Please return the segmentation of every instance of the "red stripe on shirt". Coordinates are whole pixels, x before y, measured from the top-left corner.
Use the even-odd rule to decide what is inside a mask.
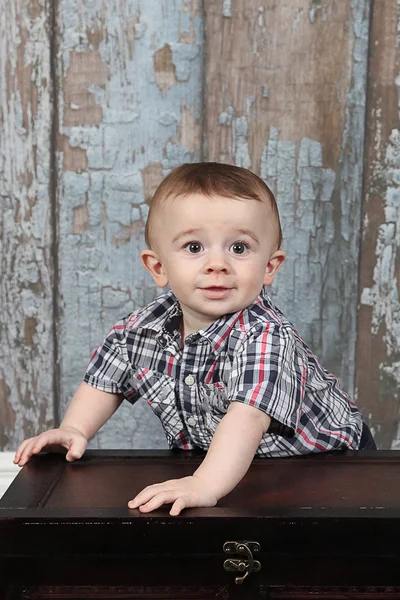
[[[261,348],[260,364],[259,373],[259,380],[257,385],[254,389],[253,393],[250,399],[250,405],[253,406],[256,404],[257,397],[262,384],[264,380],[265,364],[265,359],[267,351],[267,340],[269,332],[270,327],[271,323],[267,323],[267,327],[262,335]]]
[[[212,365],[209,371],[205,380],[205,382],[206,384],[211,383],[212,378],[215,367],[217,363],[218,359],[216,359]]]
[[[301,385],[301,390],[302,398],[304,401],[305,393],[305,384],[306,378],[307,372],[306,374],[306,369],[303,362],[303,367]]]
[[[127,322],[127,326],[128,326],[131,328],[133,328],[138,321],[139,321],[140,317],[133,315],[131,315]]]
[[[242,311],[241,311],[234,321],[231,324],[228,330],[223,334],[215,345],[213,350],[217,350],[222,343],[229,335],[234,327],[234,326],[242,314]]]
[[[282,322],[278,317],[276,313],[270,309],[264,307],[265,311],[266,312],[270,314],[274,320],[278,321],[279,324],[282,324]]]
[[[168,365],[167,370],[169,376],[172,376],[172,370],[174,359],[173,355],[171,355],[168,361]]]
[[[180,432],[177,437],[180,439],[183,449],[188,450],[190,450],[190,448],[186,440],[186,436],[185,436],[184,432]]]
[[[356,446],[351,443],[349,437],[340,433],[341,432],[335,432],[331,430],[327,430],[315,424],[314,420],[312,421],[317,430],[328,435],[332,437],[332,436],[342,440],[348,445],[349,449],[351,449],[355,450]]]
[[[141,380],[145,375],[149,373],[149,369],[143,369],[141,373],[139,373],[139,375],[137,377],[138,380]]]
[[[311,441],[309,437],[307,435],[304,430],[297,429],[296,433],[302,436],[310,446],[314,447],[319,450],[319,451],[324,452],[326,451],[326,447],[322,445],[315,441],[316,442]]]

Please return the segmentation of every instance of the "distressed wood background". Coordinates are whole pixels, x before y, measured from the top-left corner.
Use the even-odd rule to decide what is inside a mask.
[[[399,44],[400,40],[400,6],[397,0],[131,0],[0,0],[0,273],[0,449],[14,449],[22,439],[58,424],[94,349],[116,319],[152,300],[159,293],[140,264],[139,253],[144,244],[144,226],[152,193],[165,174],[184,161],[214,160],[242,165],[261,175],[277,194],[288,259],[274,287],[273,296],[326,366],[337,374],[363,410],[381,448],[400,448],[399,418],[400,342],[399,266],[400,222]],[[147,406],[125,404],[92,441],[92,447],[166,447],[162,430]]]

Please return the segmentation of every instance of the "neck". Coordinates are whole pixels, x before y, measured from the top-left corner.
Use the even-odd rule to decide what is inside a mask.
[[[186,337],[193,333],[206,328],[216,320],[209,319],[211,320],[205,320],[197,318],[195,315],[188,315],[183,312],[181,320],[181,331],[182,345]]]

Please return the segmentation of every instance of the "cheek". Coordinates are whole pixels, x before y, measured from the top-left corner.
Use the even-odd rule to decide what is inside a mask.
[[[171,281],[174,281],[178,283],[184,282],[190,278],[191,278],[192,274],[198,271],[199,266],[196,261],[191,260],[187,260],[187,258],[181,254],[177,254],[168,261],[168,264],[164,265],[169,277]]]
[[[237,270],[241,273],[243,277],[247,279],[251,279],[257,276],[263,276],[265,271],[265,265],[264,261],[255,259],[256,260],[244,261],[237,265]]]

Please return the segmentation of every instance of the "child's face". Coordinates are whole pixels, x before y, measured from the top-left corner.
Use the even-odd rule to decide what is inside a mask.
[[[261,291],[262,286],[271,284],[276,272],[285,258],[285,252],[276,251],[277,229],[269,204],[250,199],[238,200],[217,196],[209,198],[199,194],[169,200],[160,206],[153,223],[154,250],[143,250],[141,259],[158,286],[163,287],[169,283],[171,289],[179,300],[184,314],[198,324],[198,328],[207,326],[224,314],[236,312],[252,303]]]

